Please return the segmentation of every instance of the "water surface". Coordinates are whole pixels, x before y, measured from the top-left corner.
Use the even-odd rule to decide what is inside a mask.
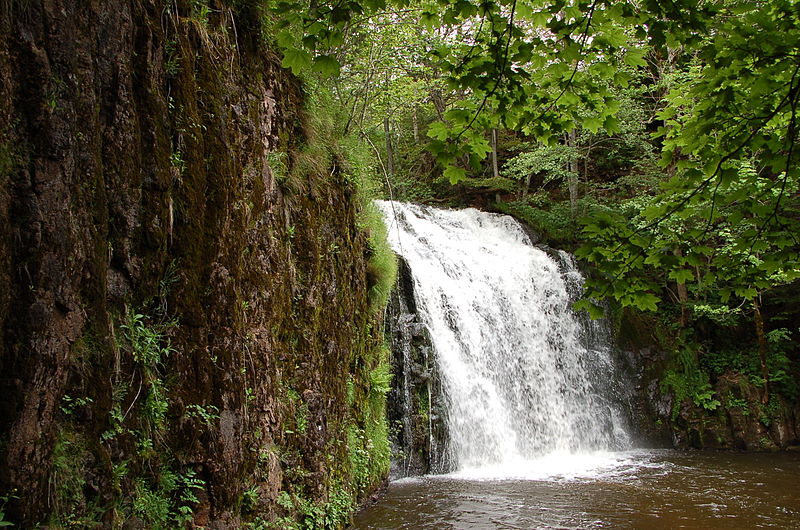
[[[726,529],[767,528],[800,528],[800,453],[758,454],[649,450],[596,454],[576,458],[571,455],[554,455],[502,468],[483,468],[463,471],[457,474],[403,479],[390,484],[385,496],[376,504],[365,509],[356,518],[353,529],[429,529],[638,528],[646,529],[671,528]]]

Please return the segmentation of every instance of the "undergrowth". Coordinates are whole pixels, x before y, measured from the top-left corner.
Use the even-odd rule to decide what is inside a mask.
[[[382,196],[383,191],[369,147],[354,137],[342,137],[332,98],[311,80],[306,80],[308,98],[302,128],[305,136],[297,152],[275,153],[268,158],[272,172],[284,194],[315,194],[315,187],[327,183],[344,186],[355,200],[355,243],[364,245],[368,311],[359,316],[359,331],[355,331],[353,357],[349,373],[345,375],[342,397],[348,410],[342,420],[329,419],[328,432],[335,433],[326,443],[326,471],[320,476],[324,483],[319,490],[311,487],[304,457],[299,449],[307,438],[317,436],[302,382],[290,380],[280,382],[279,397],[285,413],[282,430],[287,442],[280,447],[283,476],[282,491],[278,494],[276,512],[269,518],[254,512],[247,528],[266,529],[270,528],[293,529],[340,528],[347,525],[356,506],[385,479],[389,469],[390,449],[386,419],[386,395],[390,389],[391,373],[388,350],[383,343],[382,315],[397,276],[397,259],[389,244],[383,216],[373,201]]]

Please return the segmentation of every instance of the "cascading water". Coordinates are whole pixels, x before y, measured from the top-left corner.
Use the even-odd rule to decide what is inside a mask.
[[[533,244],[520,225],[510,217],[476,210],[446,210],[382,200],[379,204],[387,220],[391,245],[410,265],[417,309],[433,343],[445,401],[450,461],[457,470],[498,466],[515,466],[554,453],[576,453],[627,448],[631,443],[613,386],[616,374],[610,348],[597,340],[599,328],[576,317],[570,306],[583,281],[569,254],[562,253],[558,262]]]

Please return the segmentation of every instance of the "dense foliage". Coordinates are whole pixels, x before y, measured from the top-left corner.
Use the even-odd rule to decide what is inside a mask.
[[[788,0],[751,1],[739,0],[614,2],[599,0],[395,1],[373,0],[332,3],[278,1],[269,11],[286,66],[332,88],[338,99],[341,129],[369,145],[388,198],[478,206],[509,213],[531,224],[547,243],[575,248],[591,271],[582,308],[601,315],[602,299],[639,311],[659,311],[678,342],[693,352],[687,365],[676,356],[675,373],[684,373],[681,383],[698,380],[690,394],[701,397],[714,377],[727,370],[750,374],[769,400],[769,381],[789,377],[793,347],[783,346],[781,361],[775,361],[775,333],[792,343],[798,316],[780,295],[800,277],[798,227],[797,105],[800,100],[800,5]],[[708,327],[733,335],[755,364],[742,365],[733,345]]]

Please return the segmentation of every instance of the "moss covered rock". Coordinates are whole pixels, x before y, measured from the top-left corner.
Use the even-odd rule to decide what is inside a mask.
[[[373,377],[384,359],[380,329],[369,306],[368,237],[358,226],[359,205],[333,144],[305,110],[300,82],[280,68],[278,58],[265,48],[252,2],[34,0],[2,3],[0,17],[0,287],[0,493],[15,491],[7,513],[23,527],[39,523],[165,528],[192,522],[213,528],[304,524],[333,527],[344,524],[354,503],[380,483],[388,468],[383,392]],[[75,455],[73,467],[63,466],[64,455]]]

